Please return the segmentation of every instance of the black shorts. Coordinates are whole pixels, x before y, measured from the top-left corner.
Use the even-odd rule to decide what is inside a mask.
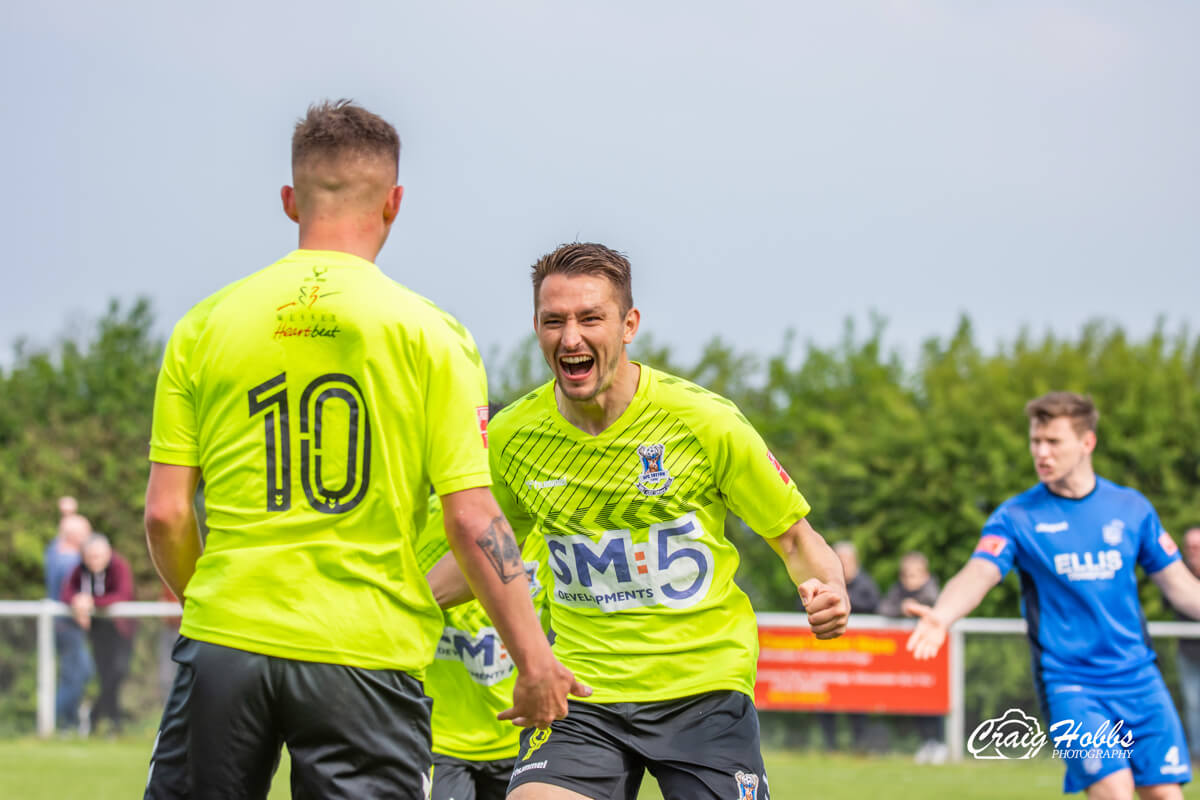
[[[606,704],[570,701],[568,716],[544,730],[527,729],[521,736],[521,748],[510,783],[510,790],[527,783],[548,783],[594,798],[636,800],[645,769],[655,777],[666,800],[770,800],[759,743],[759,723],[752,699],[738,691],[718,691],[663,702]]]
[[[487,761],[470,761],[435,753],[433,757],[434,768],[431,800],[504,800],[516,758]]]
[[[432,704],[419,681],[402,671],[376,670],[271,657],[180,637],[171,655],[179,665],[154,746],[145,795],[146,800],[165,798],[266,798],[284,743],[291,757],[292,798],[395,798],[399,800],[426,800],[432,763],[430,716]]]

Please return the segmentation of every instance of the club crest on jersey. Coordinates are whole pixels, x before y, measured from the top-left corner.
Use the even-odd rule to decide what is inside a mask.
[[[738,789],[738,800],[757,800],[758,792],[759,779],[756,774],[739,771],[735,773]]]
[[[1124,522],[1118,519],[1115,519],[1102,527],[1102,536],[1105,543],[1111,546],[1116,546],[1120,544],[1125,526]]]
[[[673,478],[663,466],[665,448],[662,443],[642,445],[637,448],[637,452],[641,460],[642,472],[636,483],[638,489],[644,496],[656,496],[664,494],[673,482]]]

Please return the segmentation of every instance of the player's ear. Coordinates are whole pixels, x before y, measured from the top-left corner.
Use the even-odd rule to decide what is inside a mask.
[[[403,193],[403,187],[398,185],[391,188],[386,199],[383,211],[383,217],[385,224],[390,225],[394,220],[398,212],[400,206]]]
[[[281,189],[280,193],[284,212],[293,222],[299,222],[299,218],[294,187],[285,184]]]
[[[630,344],[634,339],[640,323],[640,312],[637,308],[632,308],[625,314],[623,340],[624,344]]]
[[[1097,444],[1097,437],[1095,431],[1089,430],[1084,433],[1082,438],[1082,442],[1087,453],[1091,454],[1094,450]]]

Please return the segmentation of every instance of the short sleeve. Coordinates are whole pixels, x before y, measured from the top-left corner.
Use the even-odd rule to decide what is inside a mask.
[[[426,417],[429,421],[429,435],[425,444],[430,481],[439,496],[467,489],[488,486],[491,482],[487,453],[487,424],[488,420],[487,379],[482,360],[473,340],[465,328],[447,316],[447,324],[430,332],[428,379],[425,401]]]
[[[1138,563],[1147,574],[1153,574],[1163,569],[1181,558],[1178,548],[1169,533],[1165,531],[1156,512],[1151,507],[1143,520],[1139,533]]]
[[[1002,577],[1006,576],[1014,564],[1016,553],[1015,541],[1009,529],[1006,516],[1001,509],[997,509],[989,518],[985,524],[979,541],[971,557],[978,558],[991,562],[999,568]]]
[[[156,383],[149,457],[153,462],[182,466],[200,466],[199,455],[195,387],[188,368],[187,359],[195,339],[189,334],[188,317],[185,317],[175,328],[168,342]]]
[[[711,454],[717,485],[727,502],[728,508],[757,533],[766,538],[777,538],[810,512],[811,508],[781,464],[769,450],[758,432],[736,411],[714,417],[716,445]]]

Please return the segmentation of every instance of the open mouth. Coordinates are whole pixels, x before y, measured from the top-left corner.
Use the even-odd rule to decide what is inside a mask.
[[[564,375],[573,379],[578,379],[587,375],[591,370],[594,364],[594,357],[584,354],[563,356],[559,358],[560,367]]]

